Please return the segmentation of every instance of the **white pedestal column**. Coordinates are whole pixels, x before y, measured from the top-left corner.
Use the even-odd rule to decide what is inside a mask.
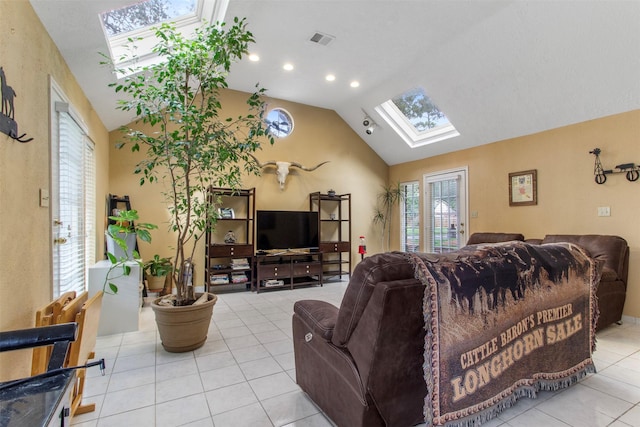
[[[134,331],[138,330],[139,315],[142,303],[142,272],[138,263],[132,261],[126,263],[132,269],[128,276],[123,275],[111,280],[118,288],[118,293],[114,295],[105,293],[102,302],[101,315],[98,332],[98,336]],[[108,260],[101,260],[89,269],[89,298],[102,289],[111,264]],[[112,270],[111,277],[117,276],[122,273],[122,268]]]

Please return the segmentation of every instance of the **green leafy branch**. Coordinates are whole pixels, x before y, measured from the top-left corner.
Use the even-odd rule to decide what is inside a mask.
[[[134,262],[143,267],[138,251],[129,248],[126,239],[128,235],[135,234],[138,239],[147,243],[151,242],[151,235],[149,231],[158,228],[153,224],[136,222],[139,218],[138,214],[136,210],[123,210],[118,212],[118,216],[108,216],[109,220],[115,221],[107,226],[107,234],[122,251],[124,255],[118,257],[111,252],[107,252],[107,257],[110,262],[110,266],[107,272],[103,286],[103,292],[110,294],[117,294],[118,290],[117,285],[112,281],[118,278],[130,275],[131,271],[131,267],[130,263]]]

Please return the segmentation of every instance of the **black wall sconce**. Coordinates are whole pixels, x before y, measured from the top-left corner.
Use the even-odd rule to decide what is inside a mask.
[[[30,142],[34,138],[26,138],[26,132],[18,136],[18,127],[17,123],[14,119],[14,98],[16,97],[16,93],[12,87],[8,85],[4,69],[0,66],[0,89],[1,93],[0,118],[0,131],[15,140],[22,143]]]
[[[631,182],[637,181],[640,176],[640,165],[636,165],[635,163],[626,163],[615,166],[616,170],[603,168],[600,158],[601,150],[597,147],[588,153],[595,155],[595,163],[594,168],[595,182],[598,184],[604,184],[607,178],[606,175],[620,173],[625,173],[627,180]]]

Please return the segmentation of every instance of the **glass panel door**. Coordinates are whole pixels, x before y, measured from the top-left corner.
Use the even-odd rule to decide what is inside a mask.
[[[466,241],[467,207],[467,168],[430,174],[424,176],[425,188],[425,235],[426,251],[433,253],[443,253],[453,251],[465,245]]]
[[[52,147],[51,164],[52,176],[51,199],[52,231],[52,272],[53,298],[57,297],[68,291],[83,292],[86,288],[87,267],[93,263],[95,258],[95,167],[94,147],[92,141],[88,138],[84,124],[71,107],[57,85],[51,80],[51,121]]]

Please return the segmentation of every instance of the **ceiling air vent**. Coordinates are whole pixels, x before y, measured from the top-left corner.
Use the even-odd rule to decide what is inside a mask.
[[[318,32],[317,32],[308,40],[314,43],[326,46],[332,42],[335,38],[334,36],[329,35]]]

